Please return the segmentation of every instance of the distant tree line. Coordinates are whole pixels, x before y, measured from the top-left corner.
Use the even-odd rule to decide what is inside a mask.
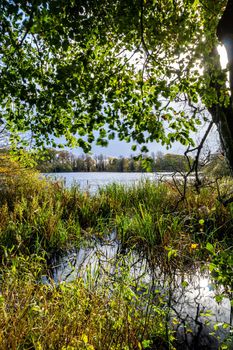
[[[37,169],[42,172],[145,172],[145,162],[146,158],[138,159],[133,156],[127,157],[119,156],[121,157],[107,157],[102,154],[93,156],[85,154],[77,156],[70,152],[65,150],[47,149],[45,156],[38,163]],[[174,154],[164,154],[159,152],[155,155],[153,152],[149,158],[150,160],[150,167],[152,171],[188,171],[188,166],[187,161],[184,155]]]
[[[0,147],[0,179],[7,174],[11,175],[18,172],[19,166],[22,168],[33,167],[42,172],[145,172],[148,158],[151,170],[155,172],[188,172],[189,169],[186,157],[183,155],[158,152],[156,155],[152,152],[149,158],[144,157],[138,159],[132,155],[129,157],[108,157],[102,154],[93,156],[85,154],[77,156],[70,152],[65,150],[58,150],[51,148],[46,150],[42,156],[41,153],[36,155],[23,149],[16,153],[11,157],[10,149],[6,147]],[[215,177],[231,176],[230,169],[226,159],[220,151],[219,153],[209,154],[199,165],[199,170],[204,175],[211,175]],[[190,164],[192,164],[193,159],[190,159]]]

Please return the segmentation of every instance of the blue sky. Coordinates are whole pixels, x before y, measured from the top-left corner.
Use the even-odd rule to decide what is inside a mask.
[[[140,146],[138,149],[138,151],[134,152],[130,149],[133,143],[127,143],[123,141],[115,140],[110,140],[108,147],[104,147],[93,145],[92,152],[90,153],[97,155],[102,154],[107,156],[114,157],[124,156],[126,157],[131,155],[131,154],[135,155],[139,153]],[[177,142],[174,143],[171,148],[167,149],[159,143],[154,142],[147,145],[149,151],[149,155],[151,152],[158,153],[156,152],[170,153],[183,154],[188,147],[184,146]],[[216,152],[219,147],[219,143],[218,134],[216,130],[217,129],[213,129],[206,143],[206,147],[210,149],[212,153]],[[207,127],[202,125],[197,133],[193,133],[192,136],[193,140],[198,144],[198,142],[202,137]],[[68,149],[77,156],[83,153],[82,149],[79,148],[75,149]]]

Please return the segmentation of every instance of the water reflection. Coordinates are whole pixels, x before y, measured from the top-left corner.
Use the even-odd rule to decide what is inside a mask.
[[[131,282],[140,282],[143,287],[136,292],[144,296],[147,291],[149,299],[155,302],[158,296],[163,297],[165,301],[165,306],[168,310],[168,314],[170,325],[174,329],[177,341],[176,349],[219,349],[219,344],[229,333],[231,307],[229,298],[224,298],[220,304],[215,301],[215,295],[216,291],[207,270],[205,274],[197,269],[192,271],[192,274],[177,272],[164,272],[158,267],[152,272],[146,260],[141,257],[132,251],[122,254],[120,245],[113,232],[111,237],[103,242],[90,241],[85,248],[70,251],[64,256],[54,260],[53,267],[53,278],[56,283],[73,280],[77,277],[83,278],[86,283],[91,283],[93,288],[103,282],[106,276],[114,281],[118,278],[122,272],[121,266],[128,266]],[[146,286],[150,286],[149,290]]]
[[[199,284],[200,288],[208,288],[206,289],[211,290],[212,288],[212,284],[210,284],[210,281],[208,277],[200,277]]]

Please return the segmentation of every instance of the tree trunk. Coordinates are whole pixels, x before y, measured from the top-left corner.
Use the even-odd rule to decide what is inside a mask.
[[[223,151],[225,155],[232,174],[233,174],[233,126],[232,128],[233,120],[233,111],[231,105],[227,108],[220,107],[216,105],[209,109],[210,114],[211,112],[212,118],[217,127],[218,132],[220,137],[220,141],[222,146]]]
[[[233,173],[233,0],[228,0],[227,5],[217,27],[217,35],[219,40],[225,47],[227,52],[229,69],[230,98],[230,103],[228,107],[224,107],[219,105],[212,106],[209,110],[212,116],[214,122],[217,126],[223,150],[226,157],[232,173]]]

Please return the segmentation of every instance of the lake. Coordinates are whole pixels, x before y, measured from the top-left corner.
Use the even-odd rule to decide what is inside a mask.
[[[90,193],[94,193],[101,187],[107,186],[112,183],[116,183],[126,185],[133,185],[146,180],[155,181],[157,182],[162,179],[166,180],[171,179],[173,173],[144,173],[138,172],[132,173],[123,172],[125,173],[109,172],[70,172],[68,173],[51,173],[43,174],[47,177],[58,180],[59,179],[63,180],[66,187],[70,187],[75,184],[79,186],[81,190],[86,191],[87,189]]]
[[[127,266],[128,270],[128,277],[132,283],[131,289],[135,298],[138,292],[142,299],[147,297],[149,302],[154,299],[155,306],[158,296],[164,299],[164,307],[169,308],[170,327],[174,327],[178,339],[181,345],[175,349],[182,350],[198,349],[201,350],[219,350],[219,342],[217,336],[221,342],[229,333],[229,326],[226,328],[221,328],[223,324],[230,325],[231,321],[231,307],[230,300],[225,297],[220,304],[215,299],[216,291],[213,283],[207,270],[202,272],[199,268],[194,269],[190,272],[172,271],[163,272],[159,266],[151,270],[146,259],[137,254],[135,250],[122,253],[120,244],[114,231],[110,236],[102,241],[91,240],[87,242],[85,247],[78,249],[74,249],[55,259],[52,264],[52,275],[56,284],[72,281],[76,278],[82,278],[84,282],[95,289],[110,280],[112,284],[117,281],[122,272],[122,268]],[[137,281],[136,285],[143,287],[136,293],[133,281]],[[49,283],[45,275],[44,282]],[[214,330],[214,327],[216,324],[220,326]],[[176,320],[175,324],[172,323],[172,318]],[[214,335],[209,335],[214,331]]]

